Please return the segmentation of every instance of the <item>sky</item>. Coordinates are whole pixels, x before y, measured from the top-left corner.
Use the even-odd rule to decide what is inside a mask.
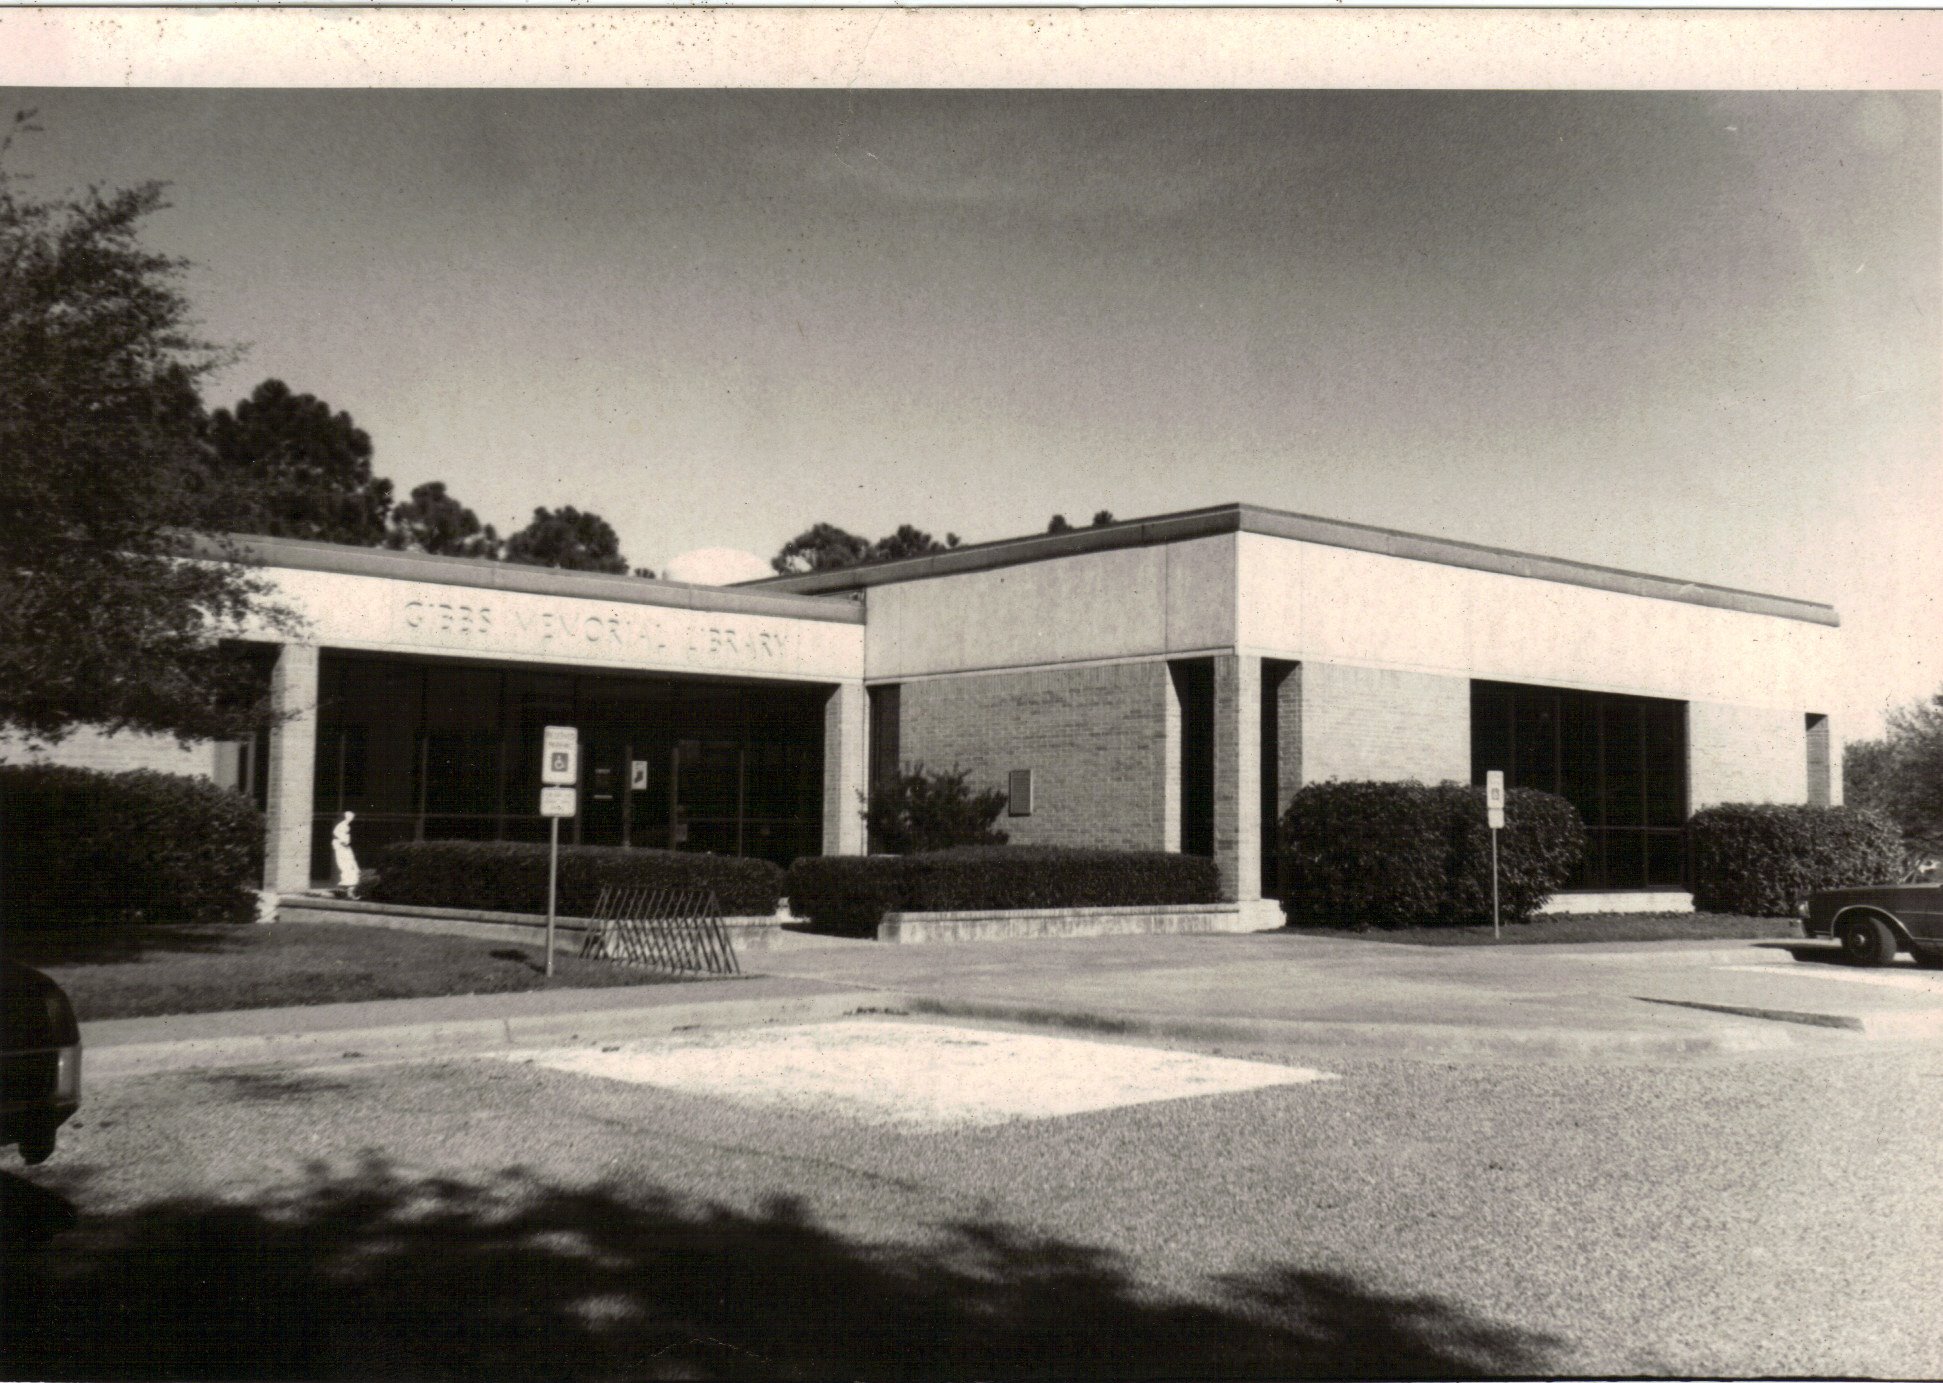
[[[65,89],[5,93],[42,127],[7,157],[42,196],[90,182],[168,181],[172,207],[151,222],[149,243],[195,262],[186,284],[207,337],[247,348],[205,391],[216,407],[273,375],[354,415],[400,495],[433,478],[505,532],[543,505],[590,507],[611,521],[636,566],[709,546],[769,554],[817,520],[876,537],[906,522],[976,542],[1043,530],[1050,515],[1132,517],[1235,501],[1834,603],[1847,631],[1844,704],[1830,708],[1849,735],[1875,733],[1883,709],[1943,690],[1943,158],[1937,93],[578,91],[186,91]]]

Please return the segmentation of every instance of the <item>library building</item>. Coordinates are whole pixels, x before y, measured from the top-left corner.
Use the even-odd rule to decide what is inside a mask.
[[[767,857],[867,851],[861,799],[872,778],[912,764],[966,770],[973,784],[1007,792],[1004,827],[1013,843],[1177,851],[1214,857],[1227,895],[1276,924],[1275,822],[1295,789],[1329,778],[1483,782],[1487,772],[1565,796],[1583,814],[1591,844],[1578,876],[1554,906],[1661,912],[1687,906],[1685,821],[1695,809],[1726,801],[1838,804],[1841,752],[1827,713],[1839,622],[1831,606],[1236,504],[971,546],[920,558],[715,587],[266,538],[243,539],[245,552],[304,621],[302,640],[261,642],[279,723],[255,741],[182,747],[170,739],[76,734],[48,756],[101,769],[144,767],[209,775],[257,798],[266,811],[266,890],[297,894],[331,878],[330,829],[350,810],[360,858],[400,839],[543,840],[540,742],[547,726],[575,726],[580,744],[579,798],[562,840]]]

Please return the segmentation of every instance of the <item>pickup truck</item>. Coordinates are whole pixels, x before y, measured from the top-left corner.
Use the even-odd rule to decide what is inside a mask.
[[[1927,882],[1817,890],[1799,909],[1806,937],[1831,937],[1839,942],[1846,957],[1855,964],[1869,966],[1889,965],[1899,950],[1909,951],[1919,967],[1943,969],[1943,883]]]

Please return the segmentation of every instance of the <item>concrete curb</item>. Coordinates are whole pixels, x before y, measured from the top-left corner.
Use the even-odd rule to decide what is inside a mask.
[[[1793,952],[1798,949],[1837,954],[1840,948],[1822,940],[1763,938],[1739,943],[1727,943],[1702,947],[1687,943],[1583,943],[1601,947],[1598,951],[1561,948],[1559,959],[1597,963],[1636,963],[1657,960],[1676,960],[1693,964],[1732,964],[1769,963],[1779,966],[1797,964]],[[1628,951],[1619,950],[1622,946],[1639,948]]]
[[[884,996],[879,999],[914,1014],[967,1018],[1120,1036],[1146,1036],[1206,1042],[1242,1042],[1279,1046],[1375,1046],[1393,1053],[1474,1055],[1577,1056],[1598,1054],[1689,1055],[1776,1050],[1794,1045],[1792,1036],[1783,1029],[1753,1028],[1715,1033],[1651,1033],[1320,1020],[1176,1018],[1144,1013],[1065,1009],[1015,1002]]]
[[[1765,1020],[1773,1022],[1825,1028],[1857,1033],[1874,1038],[1929,1038],[1943,1035],[1943,1010],[1893,1010],[1853,1014],[1838,1014],[1641,996],[1653,1003]]]
[[[105,1080],[172,1072],[339,1060],[346,1057],[385,1058],[467,1053],[552,1042],[658,1036],[680,1031],[834,1019],[867,1007],[883,1007],[886,997],[874,991],[836,991],[745,999],[726,999],[572,1011],[442,1019],[353,1027],[326,1027],[300,1032],[226,1034],[221,1036],[89,1045],[84,1026],[84,1071],[86,1079]]]

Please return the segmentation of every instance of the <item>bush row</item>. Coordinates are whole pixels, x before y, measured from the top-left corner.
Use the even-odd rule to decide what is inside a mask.
[[[546,911],[550,848],[542,843],[430,841],[396,843],[378,852],[375,880],[360,892],[376,902],[529,913]],[[771,915],[776,911],[781,894],[783,870],[769,861],[699,853],[592,846],[562,846],[559,853],[557,908],[562,914],[584,916],[592,912],[604,887],[712,889],[725,916]]]
[[[1286,890],[1284,909],[1294,920],[1351,926],[1460,925],[1491,919],[1491,845],[1482,789],[1451,783],[1433,786],[1412,782],[1331,782],[1307,785],[1296,793],[1281,823]],[[1507,920],[1524,920],[1536,912],[1564,882],[1583,857],[1587,837],[1577,811],[1560,796],[1516,787],[1506,793],[1505,829],[1499,833],[1500,914]]]
[[[263,819],[252,800],[205,779],[143,770],[112,774],[52,764],[0,765],[0,893],[8,926],[68,926],[94,924],[242,922],[252,919],[262,869]]]
[[[1722,804],[1695,813],[1689,824],[1694,907],[1700,911],[1786,917],[1815,888],[1894,882],[1904,868],[1901,830],[1885,818],[1861,809],[1772,804]]]
[[[1219,899],[1219,873],[1212,859],[1167,853],[983,845],[902,856],[804,857],[791,866],[786,884],[793,914],[809,919],[819,930],[854,936],[873,936],[885,912],[1136,906],[1209,903]]]

